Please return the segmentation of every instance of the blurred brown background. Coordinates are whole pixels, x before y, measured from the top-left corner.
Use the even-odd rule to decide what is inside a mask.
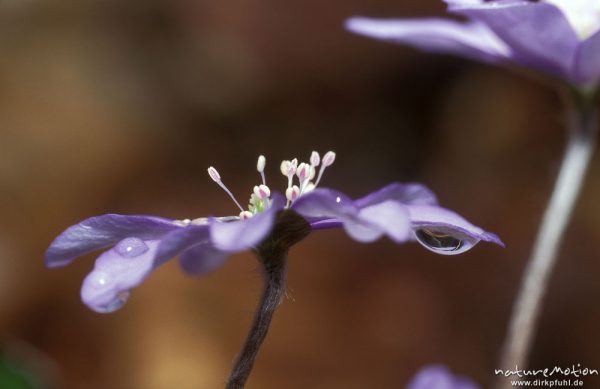
[[[3,365],[57,388],[220,388],[246,333],[261,286],[256,262],[250,253],[238,254],[211,276],[194,279],[182,274],[174,260],[150,276],[120,312],[103,316],[90,311],[79,301],[79,286],[93,263],[94,254],[63,269],[49,271],[42,266],[43,251],[60,231],[84,218],[103,213],[154,214],[178,219],[235,213],[235,207],[206,174],[207,166],[215,165],[232,191],[243,201],[259,179],[255,171],[256,156],[267,155],[267,179],[272,189],[283,190],[285,183],[277,168],[281,158],[307,159],[311,150],[335,150],[339,157],[322,182],[357,197],[393,181],[420,181],[435,190],[443,204],[504,239],[506,250],[484,243],[460,257],[439,257],[414,244],[398,246],[384,240],[365,246],[352,241],[341,231],[319,231],[291,250],[289,274],[289,299],[280,307],[247,388],[312,388],[319,389],[400,388],[424,364],[444,363],[486,387],[490,382],[512,302],[535,230],[558,166],[564,138],[559,102],[551,89],[524,76],[454,58],[422,54],[409,48],[372,41],[343,31],[343,19],[353,15],[412,17],[444,14],[442,1],[271,1],[145,1],[7,0],[0,2],[0,350]],[[546,303],[532,363],[535,368],[577,363],[600,369],[598,254],[600,171],[596,158],[568,234]]]

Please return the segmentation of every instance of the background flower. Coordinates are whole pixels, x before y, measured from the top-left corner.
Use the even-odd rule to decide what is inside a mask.
[[[381,20],[358,17],[347,20],[347,28],[357,33],[394,42],[410,44],[427,51],[443,52],[467,57],[486,62],[503,62],[514,63],[551,74],[578,86],[594,88],[600,79],[600,4],[595,0],[556,0],[552,1],[504,0],[487,1],[483,0],[445,0],[451,13],[465,17],[467,21],[434,18],[426,19],[399,19]]]

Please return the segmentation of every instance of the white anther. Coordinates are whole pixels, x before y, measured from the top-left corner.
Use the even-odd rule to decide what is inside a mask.
[[[257,171],[260,173],[264,172],[264,170],[266,162],[266,158],[262,155],[261,154],[258,158],[257,165]]]
[[[298,166],[298,162],[297,158],[293,158],[295,159],[292,159],[291,163],[294,168],[296,168]]]
[[[334,163],[336,155],[335,152],[331,151],[328,151],[324,156],[322,162],[323,167],[326,167],[330,166]]]
[[[221,178],[218,172],[215,168],[211,166],[211,167],[208,168],[208,173],[211,179],[216,182],[220,182],[221,180]]]
[[[242,211],[241,213],[240,211],[239,217],[241,220],[245,220],[249,219],[254,215],[251,212],[247,211]]]
[[[312,151],[310,158],[310,164],[314,167],[319,165],[320,161],[320,156],[318,152],[316,151]]]
[[[319,183],[326,168],[326,167],[330,166],[334,163],[336,155],[334,151],[328,151],[324,156],[322,160],[322,162],[317,179],[315,183],[315,188]]]
[[[260,174],[262,180],[262,184],[265,185],[266,185],[266,181],[265,177],[264,170],[266,163],[266,158],[262,155],[261,154],[258,158],[257,165],[257,170]]]
[[[281,163],[280,169],[282,174],[288,178],[294,175],[296,171],[296,166],[291,162],[293,161],[285,160]]]
[[[300,194],[300,190],[298,186],[294,185],[294,186],[287,188],[286,193],[286,197],[289,202],[293,202],[294,201],[298,198]]]
[[[270,197],[270,188],[265,185],[261,185],[257,186],[254,186],[253,192],[258,198],[262,200]]]
[[[296,175],[297,175],[301,183],[302,183],[307,179],[309,178],[310,174],[311,166],[305,163],[300,163],[296,171]]]
[[[208,173],[212,180],[218,184],[230,197],[242,212],[244,209],[240,204],[235,197],[231,192],[224,184],[221,180],[221,178],[219,174],[215,168],[211,166],[207,169]]]

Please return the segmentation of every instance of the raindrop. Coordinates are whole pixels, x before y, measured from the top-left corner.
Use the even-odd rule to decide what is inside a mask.
[[[435,252],[445,254],[457,254],[457,251],[466,251],[461,249],[464,247],[465,242],[461,239],[455,237],[444,232],[440,231],[425,229],[420,229],[415,231],[416,238],[425,247]],[[468,247],[464,249],[471,248]]]
[[[131,258],[136,257],[144,253],[149,249],[147,245],[141,239],[133,237],[128,237],[119,242],[115,247],[116,252],[121,256]]]
[[[121,308],[127,301],[129,299],[130,293],[129,291],[122,291],[117,294],[113,300],[104,305],[100,306],[94,306],[94,310],[101,313],[111,313]]]

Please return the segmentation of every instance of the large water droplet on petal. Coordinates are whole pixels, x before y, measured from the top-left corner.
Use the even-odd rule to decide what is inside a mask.
[[[115,251],[121,256],[131,258],[136,257],[146,252],[149,248],[144,241],[138,238],[132,237],[128,237],[119,242],[115,247]]]
[[[116,295],[114,299],[108,303],[101,306],[94,306],[93,309],[100,313],[111,313],[116,311],[122,307],[127,301],[129,299],[130,293],[129,291],[122,291]]]
[[[436,251],[456,251],[460,249],[463,244],[462,240],[456,238],[443,232],[425,229],[421,229],[416,231],[416,235],[419,242],[424,245]]]
[[[418,242],[426,248],[436,253],[444,255],[455,255],[469,250],[479,242],[479,239],[470,236],[456,231],[450,228],[421,228],[415,231],[415,235]]]

